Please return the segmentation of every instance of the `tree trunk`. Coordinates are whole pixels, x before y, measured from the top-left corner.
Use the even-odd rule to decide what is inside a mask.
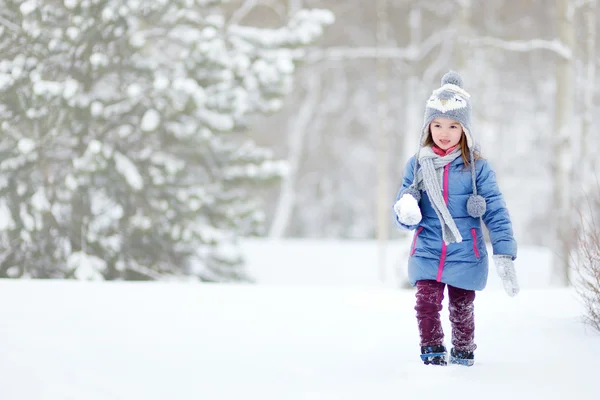
[[[554,126],[557,131],[554,136],[552,169],[554,185],[553,194],[552,220],[554,221],[554,233],[553,282],[558,285],[566,287],[569,283],[569,258],[572,245],[571,198],[572,187],[570,177],[572,161],[572,150],[570,137],[573,133],[573,92],[574,76],[572,56],[570,57],[561,57],[557,60],[556,71],[555,116]],[[559,39],[567,48],[574,49],[574,34],[573,15],[569,10],[569,0],[557,0],[557,11]]]
[[[288,174],[282,178],[279,195],[274,218],[269,231],[269,236],[273,238],[283,238],[290,223],[293,208],[295,204],[295,185],[302,155],[305,139],[319,103],[321,88],[321,75],[318,70],[306,75],[307,82],[307,95],[295,119],[292,119],[287,133],[288,141],[288,154],[286,158],[288,160],[289,168]]]
[[[387,89],[388,85],[388,69],[387,60],[383,57],[378,56],[377,61],[378,116],[379,120],[378,145],[378,164],[376,201],[377,213],[377,240],[379,244],[379,272],[381,281],[385,283],[386,277],[386,247],[389,234],[390,209],[389,186],[389,152],[388,117],[389,101]],[[388,19],[387,21],[388,7],[387,0],[378,0],[377,5],[377,43],[378,49],[386,45],[388,41],[387,39]]]
[[[586,38],[586,59],[587,57],[584,100],[584,115],[582,127],[581,146],[581,159],[586,165],[580,170],[584,190],[587,191],[589,187],[594,185],[596,177],[594,175],[596,165],[594,154],[598,154],[590,146],[598,141],[590,140],[591,127],[593,121],[596,66],[596,0],[589,0],[588,5],[585,11],[584,15],[587,33]]]
[[[466,39],[468,39],[470,30],[470,22],[472,11],[472,0],[460,0],[459,2],[460,9],[457,15],[457,29],[458,37],[457,46],[455,52],[455,65],[453,69],[456,69],[460,74],[465,74],[468,66],[469,54],[469,47],[466,43]]]

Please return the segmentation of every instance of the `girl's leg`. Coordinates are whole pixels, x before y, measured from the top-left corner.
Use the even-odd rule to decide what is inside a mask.
[[[415,309],[417,313],[418,326],[421,340],[421,346],[435,346],[442,345],[444,337],[440,317],[440,313],[442,306],[443,295],[445,284],[432,280],[423,280],[417,281],[416,304]]]
[[[473,352],[477,347],[474,341],[474,332],[475,328],[474,317],[474,307],[475,291],[462,289],[448,285],[449,305],[449,314],[452,327],[452,345],[457,351],[466,352]]]

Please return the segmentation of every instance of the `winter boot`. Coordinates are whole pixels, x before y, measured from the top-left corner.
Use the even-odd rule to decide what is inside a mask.
[[[439,345],[435,346],[421,346],[421,358],[426,366],[430,364],[435,365],[440,365],[444,366],[447,365],[446,357],[447,355],[447,351],[444,345]]]
[[[468,366],[472,366],[474,363],[474,353],[472,352],[454,350],[456,349],[452,347],[450,355],[450,364],[458,364]]]

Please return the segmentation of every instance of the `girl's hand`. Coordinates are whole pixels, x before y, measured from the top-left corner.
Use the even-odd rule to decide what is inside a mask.
[[[403,194],[399,200],[395,204],[393,208],[396,213],[399,221],[403,224],[410,226],[416,225],[421,221],[422,217],[420,209],[417,201],[412,195],[408,194]]]
[[[508,295],[512,297],[516,296],[520,290],[517,280],[516,272],[513,261],[511,256],[507,255],[494,255],[493,257],[496,267],[498,274],[502,280],[505,290]]]

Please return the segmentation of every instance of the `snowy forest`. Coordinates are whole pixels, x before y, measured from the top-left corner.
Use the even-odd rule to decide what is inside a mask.
[[[239,243],[244,237],[295,238],[395,241],[407,234],[395,231],[391,209],[407,158],[416,152],[425,101],[447,70],[459,71],[473,100],[473,134],[495,169],[511,215],[518,245],[549,247],[555,254],[554,266],[556,283],[567,284],[569,261],[579,215],[599,211],[591,203],[598,188],[598,136],[592,132],[598,113],[596,67],[598,62],[596,25],[599,11],[595,0],[518,1],[426,0],[331,1],[312,0],[3,0],[0,15],[0,277],[99,279],[167,279],[188,276],[205,281],[242,281],[247,279]]]

